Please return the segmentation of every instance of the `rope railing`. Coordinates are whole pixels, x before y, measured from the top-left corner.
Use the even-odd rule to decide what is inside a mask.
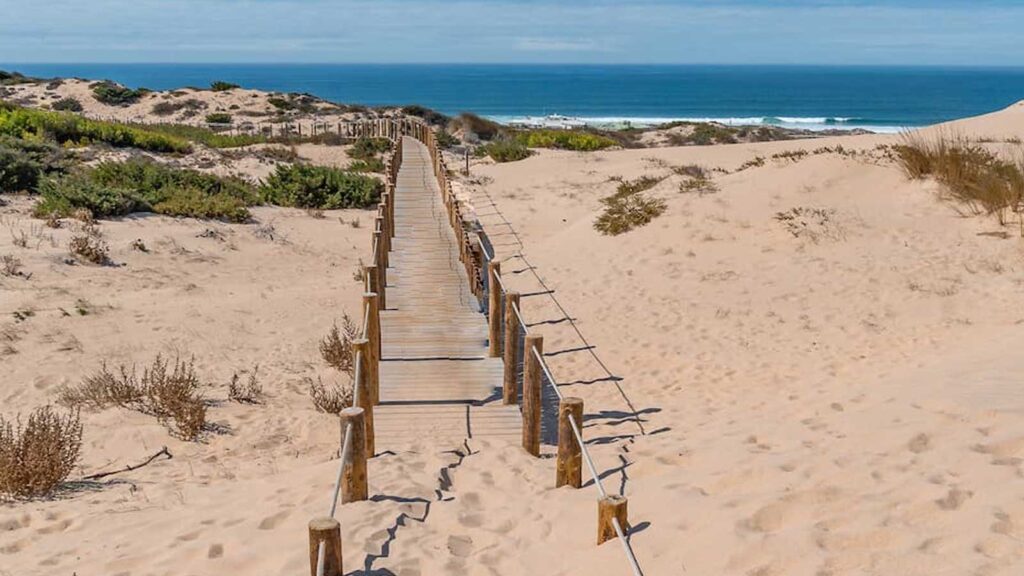
[[[481,305],[486,298],[489,305],[489,350],[491,356],[504,355],[505,370],[503,400],[507,405],[518,401],[518,361],[519,335],[523,336],[529,353],[523,364],[523,445],[532,455],[539,456],[542,379],[546,377],[559,400],[559,437],[556,486],[582,487],[582,464],[585,463],[600,497],[598,509],[598,544],[617,537],[621,542],[635,576],[643,576],[626,534],[628,526],[625,497],[607,494],[582,434],[583,400],[563,396],[542,353],[542,336],[529,330],[519,306],[519,295],[506,289],[492,251],[487,249],[482,231],[472,240],[461,202],[455,196],[444,159],[431,128],[424,123],[404,119],[363,122],[352,126],[351,133],[361,137],[386,137],[392,141],[391,153],[385,161],[385,186],[372,229],[372,263],[363,267],[364,300],[363,317],[357,340],[353,341],[353,380],[352,407],[341,410],[341,441],[340,460],[331,498],[328,516],[313,519],[309,525],[311,576],[342,576],[340,524],[334,517],[340,504],[368,498],[366,459],[374,455],[373,407],[379,400],[379,365],[381,354],[380,311],[386,309],[387,275],[392,239],[396,234],[394,203],[398,177],[403,155],[402,136],[411,136],[426,145],[446,215],[458,245],[459,259],[464,267],[473,294]],[[505,314],[501,315],[502,301],[505,305]]]
[[[626,533],[627,524],[626,497],[608,494],[603,485],[599,472],[583,438],[581,423],[583,411],[581,399],[564,397],[550,368],[543,355],[541,336],[531,331],[521,310],[519,294],[508,289],[500,273],[500,264],[481,239],[480,249],[488,264],[487,298],[490,304],[490,335],[492,356],[504,355],[506,373],[504,383],[507,388],[502,395],[507,403],[514,403],[518,398],[519,372],[517,359],[520,333],[525,343],[524,350],[529,355],[522,363],[522,390],[524,418],[523,446],[529,451],[528,440],[539,435],[541,402],[527,403],[528,395],[540,399],[541,373],[546,378],[559,403],[559,429],[556,486],[569,485],[579,488],[582,482],[579,460],[585,463],[599,496],[598,544],[615,537],[619,540],[632,572],[636,576],[643,574]],[[529,366],[534,360],[539,371],[530,370]],[[506,314],[499,313],[503,301]],[[538,429],[532,432],[527,429],[528,425]],[[527,413],[528,409],[534,411],[532,415]]]
[[[342,572],[340,525],[335,518],[339,504],[367,499],[366,459],[374,455],[373,407],[378,401],[379,387],[380,334],[379,313],[384,307],[384,299],[390,242],[394,234],[394,214],[393,197],[401,154],[401,136],[408,131],[408,122],[370,122],[352,130],[353,134],[370,137],[386,137],[392,140],[391,154],[385,165],[385,190],[381,197],[372,231],[372,264],[363,268],[364,301],[362,321],[353,343],[353,379],[352,406],[341,411],[341,446],[339,462],[327,516],[313,519],[309,525],[311,575],[321,576],[340,576]]]

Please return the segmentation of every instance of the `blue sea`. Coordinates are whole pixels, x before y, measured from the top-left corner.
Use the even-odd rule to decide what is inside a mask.
[[[622,123],[647,124],[675,120],[714,120],[734,124],[770,124],[811,129],[862,128],[877,131],[891,131],[995,111],[1024,98],[1024,68],[629,65],[506,65],[198,64],[0,64],[0,69],[15,70],[34,76],[74,76],[92,79],[111,79],[135,88],[170,89],[185,86],[207,86],[216,79],[264,90],[310,93],[333,101],[371,105],[421,104],[452,115],[466,110],[501,121],[556,114],[580,118],[592,124]]]

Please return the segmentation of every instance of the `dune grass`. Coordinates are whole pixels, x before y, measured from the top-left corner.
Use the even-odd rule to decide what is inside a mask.
[[[956,203],[966,214],[986,214],[998,216],[1000,223],[1005,223],[1008,211],[1020,211],[1024,196],[1024,157],[1014,162],[1003,159],[979,144],[960,136],[941,135],[933,139],[927,139],[919,135],[905,134],[902,143],[895,147],[896,161],[911,179],[933,178],[941,184],[945,196]]]
[[[517,133],[515,137],[516,141],[530,148],[551,148],[578,151],[594,151],[604,149],[618,144],[614,139],[582,130],[565,130],[545,129],[543,130],[530,130]]]
[[[663,180],[663,178],[644,176],[633,180],[620,180],[616,192],[611,195],[601,199],[604,208],[594,224],[595,229],[605,235],[616,236],[647,224],[664,212],[667,206],[664,200],[647,196],[644,192],[651,189]]]
[[[62,145],[87,145],[93,143],[103,143],[116,147],[131,147],[158,153],[174,153],[185,154],[191,152],[192,146],[187,140],[151,129],[110,122],[87,119],[71,113],[30,109],[9,105],[0,106],[0,134],[7,135],[27,140],[50,140]]]

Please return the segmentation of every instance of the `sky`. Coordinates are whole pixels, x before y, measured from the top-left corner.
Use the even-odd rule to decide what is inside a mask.
[[[597,63],[820,64],[1024,66],[1024,0],[616,0],[93,0],[0,0],[0,63],[61,62],[190,62],[434,63],[447,62],[498,63]]]

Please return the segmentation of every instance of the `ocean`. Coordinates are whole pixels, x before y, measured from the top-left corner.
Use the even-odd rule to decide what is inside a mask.
[[[371,105],[421,104],[448,114],[470,111],[502,122],[555,114],[579,118],[591,124],[647,124],[678,120],[714,120],[731,124],[768,124],[807,129],[857,128],[886,132],[996,111],[1024,98],[1024,68],[875,67],[667,65],[527,65],[225,64],[0,64],[0,69],[15,70],[34,76],[74,76],[95,79],[112,79],[132,87],[170,89],[185,86],[207,86],[216,79],[264,90],[310,93],[333,101]]]

